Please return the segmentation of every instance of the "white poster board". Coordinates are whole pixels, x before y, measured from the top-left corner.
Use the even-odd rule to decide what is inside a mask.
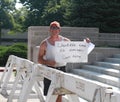
[[[81,42],[79,41],[59,41],[61,42],[57,41],[55,44],[56,50],[55,57],[55,61],[58,62],[70,62],[74,63],[81,62],[87,62],[88,60],[88,44],[86,42],[82,41]]]
[[[88,55],[95,47],[95,45],[94,44],[90,42],[89,44],[88,42]]]

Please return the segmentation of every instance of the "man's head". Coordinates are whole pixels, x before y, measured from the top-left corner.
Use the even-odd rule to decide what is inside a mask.
[[[60,23],[56,21],[54,21],[50,23],[50,29],[55,30],[60,29]]]

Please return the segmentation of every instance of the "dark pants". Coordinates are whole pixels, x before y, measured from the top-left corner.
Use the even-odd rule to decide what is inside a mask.
[[[44,87],[44,94],[46,97],[49,89],[50,83],[51,85],[51,80],[50,80],[46,78],[45,77],[43,81]],[[57,69],[61,71],[66,72],[65,66],[61,66],[63,67],[55,67],[55,69]]]

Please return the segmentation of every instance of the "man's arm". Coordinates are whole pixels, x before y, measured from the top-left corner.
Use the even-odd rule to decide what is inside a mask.
[[[45,52],[46,46],[45,41],[43,41],[40,46],[39,50],[38,59],[38,63],[45,64],[45,62],[43,58],[45,54]]]

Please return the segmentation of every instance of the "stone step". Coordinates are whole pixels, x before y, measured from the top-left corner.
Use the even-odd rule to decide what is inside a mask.
[[[116,54],[112,56],[115,58],[120,58],[120,54]]]
[[[107,58],[103,61],[109,62],[116,63],[120,64],[120,58]]]
[[[89,79],[99,81],[106,84],[114,86],[119,88],[120,86],[120,78],[111,76],[110,75],[106,75],[101,73],[94,72],[82,69],[72,69],[72,73],[82,76]]]
[[[120,70],[120,64],[116,63],[108,62],[94,62],[94,65],[104,67],[108,67],[106,68],[110,67],[111,68]]]
[[[85,70],[92,71],[105,74],[108,75],[118,77],[120,77],[120,70],[115,69],[108,67],[101,67],[93,65],[84,65],[83,68]]]

